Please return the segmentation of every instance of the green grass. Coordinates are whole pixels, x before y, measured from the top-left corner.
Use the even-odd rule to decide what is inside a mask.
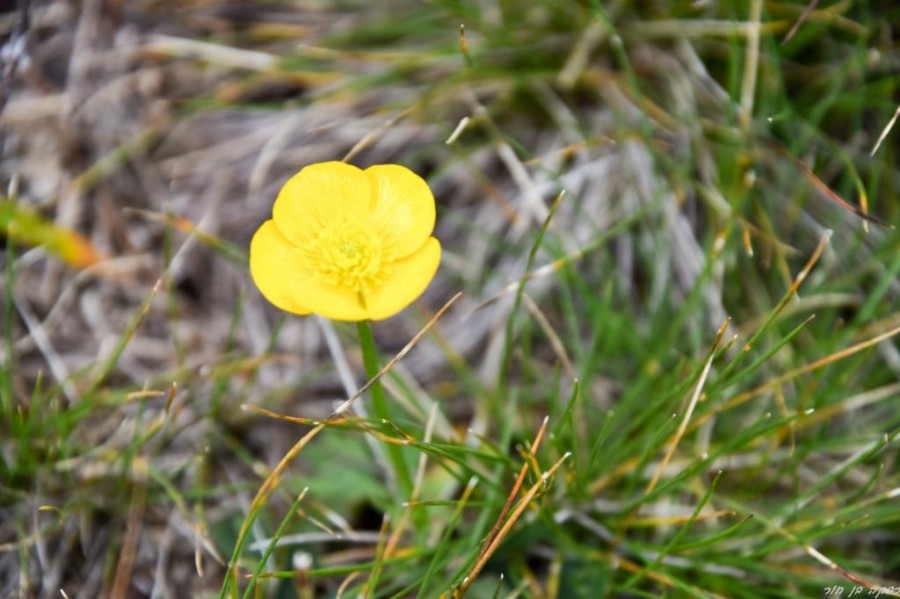
[[[231,170],[242,184],[223,187],[202,214],[151,203],[129,213],[128,231],[146,232],[153,276],[65,271],[50,302],[36,291],[64,267],[6,230],[0,408],[0,595],[298,597],[805,597],[900,587],[897,438],[900,433],[900,244],[896,129],[870,154],[897,107],[896,49],[888,26],[900,13],[877,2],[823,3],[785,40],[805,3],[665,3],[437,0],[347,11],[340,27],[316,30],[308,47],[261,25],[293,24],[259,9],[258,20],[225,36],[198,27],[196,39],[276,55],[278,66],[258,72],[218,66],[223,75],[173,99],[172,127],[155,131],[166,145],[135,149],[132,130],[115,150],[95,147],[90,193],[126,193],[127,164],[165,174],[171,155],[204,186]],[[429,293],[401,316],[372,326],[381,366],[402,355],[356,403],[367,411],[328,416],[379,368],[361,353],[354,326],[277,314],[252,288],[244,261],[247,232],[271,207],[245,199],[257,158],[282,143],[257,194],[267,197],[303,161],[340,159],[368,134],[373,136],[354,149],[354,163],[401,162],[427,176],[438,198],[444,264]],[[301,117],[296,138],[254,140],[240,136],[293,111]],[[108,306],[103,319],[86,322],[76,308],[99,296]],[[94,240],[115,240],[113,220],[90,225]],[[177,127],[211,139],[193,153]],[[201,215],[216,225],[234,214],[242,228],[206,230]],[[866,222],[835,196],[887,223]],[[758,47],[747,19],[761,8]],[[233,138],[244,140],[234,154],[214,152]],[[168,58],[171,68],[196,64],[190,56]],[[436,311],[460,290],[463,294],[435,321]],[[341,7],[325,6],[322,19],[336,19]],[[423,329],[408,355],[400,350]],[[463,116],[469,122],[447,143]]]

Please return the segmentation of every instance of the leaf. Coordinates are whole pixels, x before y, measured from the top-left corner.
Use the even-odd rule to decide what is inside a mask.
[[[70,266],[80,269],[84,269],[101,261],[104,257],[84,236],[70,229],[56,224],[46,219],[31,209],[5,197],[0,202],[0,231],[15,242],[34,247],[43,246],[49,252]]]

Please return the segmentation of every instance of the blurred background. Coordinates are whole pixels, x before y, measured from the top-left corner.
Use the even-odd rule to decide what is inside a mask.
[[[819,486],[825,474],[898,429],[900,351],[889,339],[820,376],[777,383],[769,404],[718,412],[712,405],[900,325],[897,222],[900,217],[897,131],[889,128],[900,103],[899,9],[891,2],[674,2],[497,0],[230,2],[214,0],[32,0],[0,4],[3,210],[3,410],[0,503],[0,596],[157,597],[211,596],[219,590],[240,523],[260,482],[295,442],[302,427],[242,410],[244,403],[311,419],[324,418],[365,379],[349,327],[312,318],[286,317],[264,301],[246,275],[246,248],[285,179],[310,162],[345,159],[356,165],[398,162],[426,177],[435,193],[444,259],[435,283],[411,309],[374,327],[379,348],[390,358],[459,290],[464,295],[393,373],[387,387],[423,431],[430,403],[440,404],[437,431],[457,448],[478,447],[514,462],[547,413],[565,419],[567,398],[579,393],[582,430],[558,431],[552,456],[563,455],[569,439],[589,456],[570,475],[571,490],[553,496],[553,513],[625,513],[654,471],[639,475],[670,413],[679,412],[720,327],[726,325],[723,361],[750,354],[740,378],[716,377],[706,404],[718,424],[691,434],[697,448],[740,462],[717,444],[774,412],[786,417],[824,409],[835,418],[812,423],[808,439],[791,426],[753,436],[751,471],[722,476],[723,509],[794,507],[772,519],[778,527],[858,504],[827,532],[831,549],[871,577],[898,581],[898,520],[881,501],[898,482],[895,455],[847,465],[848,488]],[[303,486],[311,487],[310,528],[378,531],[390,503],[382,471],[359,434],[347,442],[321,436],[303,455],[267,508],[279,515]],[[706,572],[701,556],[682,566],[651,558],[675,533],[661,519],[640,529],[641,543],[620,555],[677,572],[712,596],[750,596],[761,580],[801,597],[822,588],[834,572],[764,526],[730,547],[748,563],[721,565],[741,572]],[[531,523],[500,562],[515,582],[472,592],[551,596],[553,552],[569,544],[599,552],[563,574],[555,596],[688,596],[665,573],[624,587],[609,565],[618,544]],[[267,587],[270,596],[334,595],[354,554],[342,544],[306,549],[328,573]],[[457,500],[474,465],[458,456],[460,471],[429,473],[434,499]],[[412,596],[417,574],[389,573],[378,596]],[[594,445],[615,410],[624,420],[620,441]],[[798,296],[796,275],[813,255],[817,264]],[[280,515],[253,532],[257,543],[271,536]],[[683,503],[677,487],[651,502]],[[518,281],[528,274],[527,292],[517,300]],[[439,562],[449,587],[454,566]],[[794,540],[818,538],[804,526]],[[793,575],[777,568],[795,558]],[[418,547],[437,542],[423,532]]]

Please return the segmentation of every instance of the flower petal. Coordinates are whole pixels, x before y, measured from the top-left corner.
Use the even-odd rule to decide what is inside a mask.
[[[368,312],[363,306],[359,298],[352,290],[323,281],[309,269],[303,251],[290,243],[280,232],[273,220],[264,222],[251,241],[250,252],[250,270],[252,278],[266,299],[280,309],[299,315],[314,313],[336,320],[357,321],[369,318]]]
[[[366,296],[367,319],[382,320],[394,315],[404,309],[422,294],[434,277],[439,265],[441,254],[441,245],[435,237],[429,237],[416,252],[393,264],[391,273],[375,292]]]
[[[282,310],[301,315],[309,314],[311,310],[301,303],[295,291],[295,287],[301,275],[297,268],[302,262],[302,255],[280,232],[273,220],[268,220],[261,225],[251,240],[249,258],[249,266],[252,279],[266,299]]]
[[[369,314],[357,295],[351,290],[345,287],[339,286],[314,278],[305,279],[296,291],[303,294],[303,301],[310,306],[312,312],[332,320],[343,321],[359,321],[369,319]]]
[[[364,172],[370,180],[374,199],[371,218],[377,229],[381,231],[395,260],[407,256],[420,248],[433,231],[435,222],[435,200],[427,182],[410,170],[400,165],[388,164],[368,167]]]
[[[279,192],[273,207],[273,219],[280,232],[291,242],[298,245],[315,238],[327,223],[348,219],[359,220],[369,213],[372,201],[372,193],[369,178],[357,167],[339,162],[334,161],[308,165],[288,180]]]

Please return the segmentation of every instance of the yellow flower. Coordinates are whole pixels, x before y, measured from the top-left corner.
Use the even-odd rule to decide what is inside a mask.
[[[421,295],[435,275],[440,261],[441,248],[437,239],[431,236],[435,221],[435,202],[427,183],[407,168],[397,165],[375,165],[364,170],[339,162],[326,162],[307,166],[288,180],[279,193],[273,208],[273,218],[263,223],[253,237],[250,247],[250,273],[258,288],[269,301],[282,310],[301,315],[315,313],[334,320],[353,321],[385,319],[401,311]]]

